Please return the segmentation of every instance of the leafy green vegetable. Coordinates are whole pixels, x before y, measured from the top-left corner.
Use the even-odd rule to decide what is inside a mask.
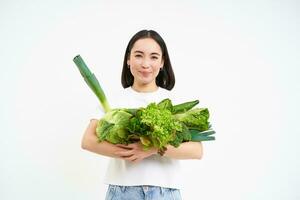
[[[103,107],[105,112],[108,112],[110,109],[107,99],[96,77],[95,76],[89,69],[80,55],[77,55],[73,60],[74,62],[77,66],[81,74],[85,81],[92,90],[96,96],[97,96]]]
[[[203,141],[214,140],[214,137],[209,135],[216,133],[210,129],[210,125],[208,121],[209,117],[209,112],[207,108],[197,108],[191,109],[200,102],[197,100],[180,104],[173,106],[170,99],[165,99],[157,104],[153,103],[149,103],[147,107],[138,109],[135,115],[130,120],[128,130],[132,133],[138,133],[138,137],[143,137],[142,144],[147,148],[153,146],[161,150],[165,148],[169,144],[178,147],[182,143],[188,141]],[[177,110],[174,115],[174,106]]]
[[[138,133],[144,137],[143,139],[148,142],[142,142],[146,147],[153,146],[159,148],[159,149],[165,146],[170,142],[176,137],[176,131],[182,131],[183,128],[181,123],[173,117],[172,112],[171,114],[170,108],[172,108],[171,104],[165,102],[172,102],[168,99],[166,99],[159,103],[160,104],[150,103],[146,108],[142,108],[138,110],[136,115],[132,118],[131,118],[128,129],[132,133]],[[164,106],[169,105],[170,106]]]
[[[125,110],[127,109],[113,109],[105,114],[105,116],[98,121],[98,124],[96,130],[97,135],[100,141],[106,140],[114,144],[127,144],[131,141],[128,138],[128,133],[127,128],[129,124],[130,117],[134,116]]]
[[[204,131],[208,129],[209,124],[208,120],[209,116],[209,112],[207,108],[197,108],[190,110],[180,114],[175,114],[174,117],[181,122],[185,124],[188,128],[192,129],[196,129],[200,131]]]
[[[183,113],[191,109],[199,103],[199,100],[194,100],[196,101],[192,101],[179,104],[172,107],[172,113],[174,114]]]

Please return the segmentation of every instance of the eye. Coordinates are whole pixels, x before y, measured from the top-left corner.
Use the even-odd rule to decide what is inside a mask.
[[[135,55],[136,58],[142,57],[142,55]]]
[[[153,59],[158,59],[158,57],[154,56],[150,57]]]

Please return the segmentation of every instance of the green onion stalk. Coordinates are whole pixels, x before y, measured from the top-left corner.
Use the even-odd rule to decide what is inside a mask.
[[[99,100],[104,109],[105,112],[107,112],[111,110],[110,106],[108,102],[104,92],[99,83],[99,82],[96,77],[90,70],[87,66],[84,61],[80,55],[77,55],[73,60],[77,66],[81,74],[85,81],[97,97]]]

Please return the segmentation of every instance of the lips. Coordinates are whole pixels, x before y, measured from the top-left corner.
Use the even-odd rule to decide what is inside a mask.
[[[151,72],[147,71],[140,71],[138,72],[144,76],[147,76],[151,74]]]

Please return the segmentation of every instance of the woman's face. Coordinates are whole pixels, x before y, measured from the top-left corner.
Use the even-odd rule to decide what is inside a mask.
[[[143,38],[145,39],[140,39],[136,41],[131,50],[130,55],[127,61],[127,63],[134,78],[134,85],[144,85],[142,86],[149,85],[156,86],[156,77],[163,66],[164,62],[162,58],[162,52],[160,47],[158,43],[154,40],[150,38]]]

